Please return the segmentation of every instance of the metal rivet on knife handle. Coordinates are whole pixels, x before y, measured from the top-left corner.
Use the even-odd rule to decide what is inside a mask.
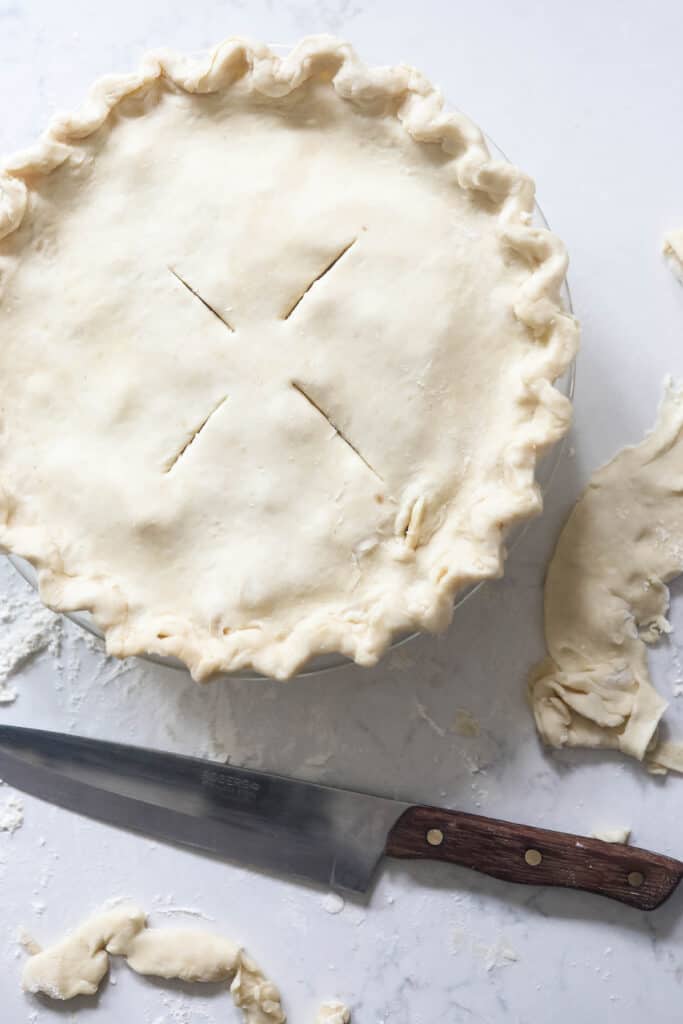
[[[644,877],[642,873],[638,871],[633,871],[628,874],[628,883],[631,887],[636,888],[640,887],[644,881]]]
[[[427,843],[432,846],[440,846],[444,840],[444,835],[441,829],[433,828],[427,832],[426,837]]]
[[[540,865],[543,858],[541,852],[533,847],[525,851],[524,857],[526,864],[532,867],[536,867]]]

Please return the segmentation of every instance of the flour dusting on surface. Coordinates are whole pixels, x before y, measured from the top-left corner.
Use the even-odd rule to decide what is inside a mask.
[[[473,946],[474,952],[482,958],[486,972],[490,973],[494,970],[511,965],[519,960],[519,956],[516,951],[501,939],[497,939],[493,944],[489,945],[478,943]]]
[[[46,651],[56,658],[60,655],[63,637],[63,619],[44,606],[34,592],[23,585],[13,593],[5,594],[0,609],[0,704],[7,704],[16,700],[17,692],[13,686],[8,686],[7,681],[15,672],[39,653]]]
[[[519,961],[519,955],[506,940],[502,935],[498,935],[493,942],[486,942],[472,932],[468,923],[459,922],[452,927],[451,934],[451,951],[455,954],[467,952],[482,963],[487,974],[494,971],[511,965]]]
[[[155,908],[154,913],[161,915],[170,915],[189,916],[195,918],[199,918],[211,922],[215,922],[215,918],[196,908],[177,906],[166,906],[159,908]]]
[[[428,712],[424,704],[416,700],[415,704],[418,717],[423,721],[438,735],[443,738],[446,734],[446,730],[434,720],[432,716]]]
[[[4,831],[12,834],[22,826],[24,819],[23,802],[17,794],[12,794],[0,804],[0,831]]]

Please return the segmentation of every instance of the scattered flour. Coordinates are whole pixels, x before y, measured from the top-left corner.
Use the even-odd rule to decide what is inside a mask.
[[[103,910],[110,910],[125,905],[130,905],[133,901],[129,895],[119,895],[106,898],[101,905]]]
[[[147,666],[134,659],[119,660],[106,655],[101,641],[80,626],[71,624],[67,618],[54,613],[42,604],[36,592],[7,564],[0,571],[0,709],[13,703],[21,693],[11,678],[40,654],[51,654],[54,673],[54,690],[68,715],[67,728],[73,730],[77,728],[81,711],[86,700],[92,700],[96,684],[98,690],[116,681],[118,695],[122,700],[146,678]],[[88,655],[89,672],[83,673],[83,657]],[[100,655],[93,664],[92,654]]]
[[[468,951],[482,962],[485,970],[488,973],[510,965],[519,961],[519,954],[500,936],[492,943],[484,943],[476,936],[471,935],[468,928],[463,925],[459,924],[453,927],[451,934],[451,951],[456,954]]]
[[[12,794],[5,800],[4,804],[0,805],[0,831],[5,831],[12,834],[22,826],[24,819],[23,802],[19,796]]]
[[[474,952],[482,958],[486,972],[490,972],[497,969],[511,965],[519,960],[519,954],[500,938],[491,945],[476,943],[473,947]]]
[[[441,737],[446,736],[446,730],[435,721],[429,714],[426,708],[423,704],[416,700],[415,703],[418,717],[426,723],[435,733]]]
[[[479,753],[475,753],[474,755],[464,754],[464,761],[468,771],[473,775],[480,774],[485,774],[487,765],[483,758]]]
[[[358,927],[364,924],[366,920],[366,914],[362,908],[353,905],[349,910],[347,917],[351,924]]]
[[[458,953],[465,949],[467,945],[467,933],[465,928],[461,926],[457,926],[452,929],[451,942],[452,950],[454,953]]]
[[[303,765],[305,767],[325,767],[332,757],[332,750],[326,752],[322,752],[308,757],[304,760]]]
[[[154,913],[162,915],[173,915],[188,916],[196,918],[200,918],[209,922],[216,922],[214,918],[195,908],[178,906],[166,906],[164,907],[155,909]]]
[[[44,606],[33,591],[23,587],[9,595],[5,595],[0,610],[0,704],[12,703],[17,697],[17,690],[6,682],[15,672],[39,653],[47,651],[57,658],[60,654],[63,637],[63,619]]]

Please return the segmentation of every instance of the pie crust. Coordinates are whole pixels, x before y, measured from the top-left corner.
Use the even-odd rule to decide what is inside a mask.
[[[230,38],[201,60],[162,52],[149,55],[138,73],[101,79],[78,114],[58,117],[34,148],[2,163],[0,184],[0,372],[4,384],[0,452],[0,544],[37,566],[41,598],[56,611],[91,610],[114,656],[153,652],[183,659],[196,679],[249,668],[284,679],[315,653],[338,651],[365,665],[375,663],[397,631],[445,628],[460,588],[502,573],[506,527],[542,509],[534,473],[537,456],[568,430],[571,403],[552,386],[576,354],[579,328],[559,300],[567,262],[564,246],[550,231],[533,226],[534,184],[516,168],[491,159],[480,131],[462,114],[444,112],[441,94],[411,67],[366,68],[348,45],[326,36],[307,38],[282,60],[265,46]]]

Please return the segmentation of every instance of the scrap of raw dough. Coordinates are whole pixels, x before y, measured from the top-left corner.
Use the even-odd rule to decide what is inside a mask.
[[[654,771],[683,766],[683,754],[676,744],[656,744],[657,725],[668,704],[652,687],[645,647],[670,629],[666,617],[669,595],[666,583],[683,571],[683,390],[669,381],[654,430],[637,446],[626,448],[595,473],[564,526],[548,570],[545,587],[545,632],[549,656],[533,671],[530,681],[530,696],[537,727],[544,741],[553,746],[614,748],[641,760],[647,757]]]
[[[659,742],[656,747],[648,756],[647,766],[649,771],[653,774],[665,774],[670,770],[683,774],[683,743],[667,740]]]
[[[333,915],[341,913],[345,907],[345,900],[339,893],[333,892],[328,892],[322,899],[322,907],[328,914]]]
[[[350,1018],[350,1013],[347,1007],[338,1002],[328,1002],[321,1005],[315,1024],[349,1024]]]
[[[230,989],[234,1003],[242,1010],[246,1024],[285,1024],[286,1020],[277,987],[265,977],[257,965],[237,945],[209,932],[190,929],[148,929],[144,912],[132,904],[106,910],[89,919],[61,941],[31,957],[25,965],[22,980],[24,990],[62,1000],[95,993],[109,966],[109,954],[125,956],[129,966],[139,974],[193,982],[231,982]],[[348,1024],[350,1014],[340,1003],[322,1005],[317,1024]]]
[[[22,987],[30,993],[43,993],[52,998],[64,1000],[80,995],[90,995],[95,993],[108,968],[107,948],[110,943],[118,948],[123,948],[124,937],[130,942],[145,926],[145,915],[134,907],[113,909],[88,920],[72,933],[58,943],[31,957],[25,966],[22,978]]]
[[[591,836],[604,842],[612,843],[625,844],[629,842],[631,831],[629,827],[601,827],[592,831]]]
[[[668,233],[664,240],[663,251],[673,272],[683,284],[683,228]]]

